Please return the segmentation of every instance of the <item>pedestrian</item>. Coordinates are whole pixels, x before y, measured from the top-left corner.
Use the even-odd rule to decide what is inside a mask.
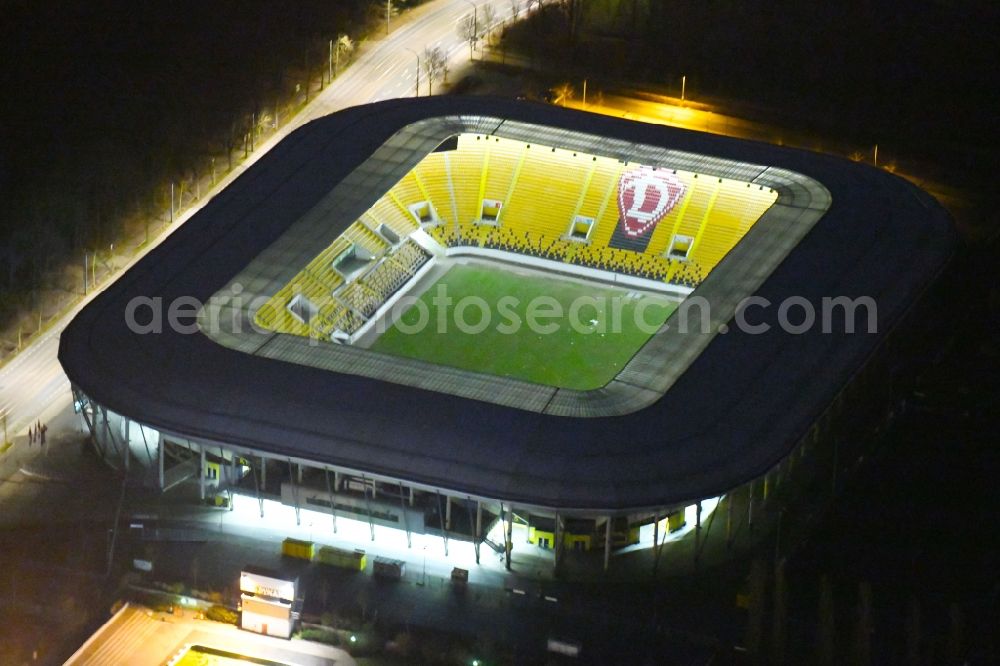
[[[33,431],[32,426],[29,426],[29,447],[33,442]]]
[[[43,446],[45,445],[45,438],[47,430],[47,425],[43,425],[41,430],[41,434],[40,445]]]

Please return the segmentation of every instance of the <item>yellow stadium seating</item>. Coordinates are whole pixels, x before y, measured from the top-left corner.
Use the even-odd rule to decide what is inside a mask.
[[[422,202],[431,202],[440,224],[425,225],[430,236],[442,246],[478,246],[526,254],[695,288],[725,256],[776,199],[776,193],[747,183],[681,171],[674,172],[687,189],[679,203],[657,224],[643,253],[608,246],[619,221],[618,186],[622,172],[635,166],[614,159],[480,135],[460,135],[457,150],[430,153],[329,246],[322,251],[254,314],[258,325],[274,331],[328,337],[337,330],[351,334],[418,270],[430,256],[410,239],[393,249],[375,230],[383,223],[405,240],[420,225],[408,208]],[[369,250],[376,263],[347,285],[332,264],[336,258],[355,244]],[[308,299],[317,312],[306,324],[287,309],[297,294]],[[568,234],[576,215],[594,219],[588,239],[574,239]],[[686,257],[667,257],[667,253],[676,236],[688,237]],[[483,220],[483,199],[502,202],[497,220]]]

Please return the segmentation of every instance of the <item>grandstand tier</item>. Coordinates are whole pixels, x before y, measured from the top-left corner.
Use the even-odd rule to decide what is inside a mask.
[[[453,151],[434,151],[423,158],[309,264],[286,285],[257,314],[258,325],[278,332],[310,336],[317,332],[294,317],[275,315],[301,292],[321,309],[327,299],[317,292],[321,286],[336,292],[335,300],[353,314],[367,320],[416,270],[411,258],[429,256],[411,241],[359,279],[335,272],[329,259],[348,247],[360,246],[375,259],[388,251],[386,240],[371,230],[385,223],[402,239],[422,225],[442,248],[472,247],[538,257],[615,274],[623,274],[691,289],[697,287],[778,197],[776,191],[733,179],[711,178],[660,163],[657,170],[609,157],[487,135],[459,134]],[[580,234],[572,231],[581,218],[586,220]]]

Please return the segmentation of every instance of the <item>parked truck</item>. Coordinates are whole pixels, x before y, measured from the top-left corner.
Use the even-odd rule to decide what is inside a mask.
[[[375,557],[373,564],[373,574],[378,577],[395,580],[401,579],[405,572],[405,561],[381,557]]]
[[[323,564],[358,571],[363,571],[366,569],[367,557],[364,550],[357,549],[351,550],[343,549],[327,546],[322,546],[318,552],[317,561]]]
[[[282,543],[282,555],[284,556],[312,561],[315,555],[315,545],[312,541],[307,541],[290,538],[285,538]]]

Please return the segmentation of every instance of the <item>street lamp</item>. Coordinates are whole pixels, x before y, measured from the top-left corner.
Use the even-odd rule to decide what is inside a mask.
[[[418,53],[412,49],[408,47],[404,47],[404,49],[412,53],[416,58],[416,69],[415,92],[415,97],[419,97],[419,90],[420,68],[420,57]]]

